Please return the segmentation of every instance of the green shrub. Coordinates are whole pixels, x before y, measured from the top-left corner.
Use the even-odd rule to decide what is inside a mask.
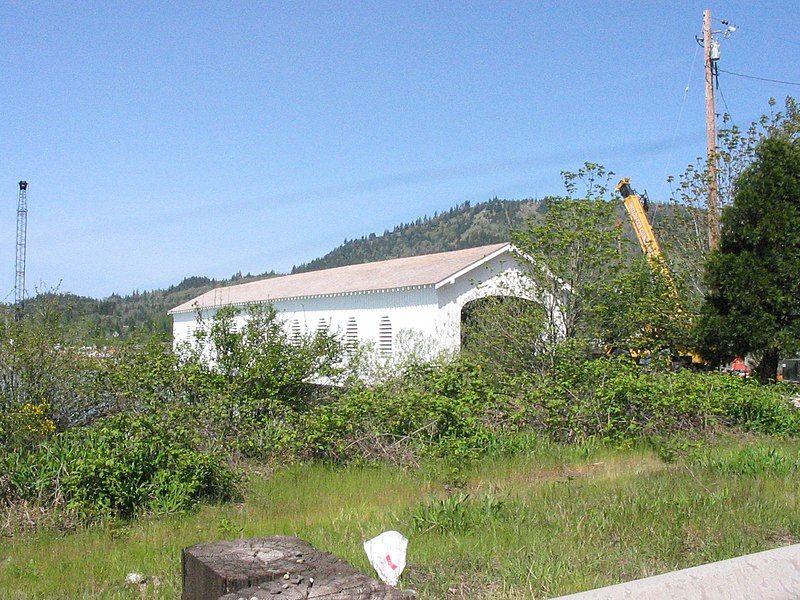
[[[126,413],[104,419],[92,427],[71,429],[31,452],[13,452],[0,459],[5,472],[9,474],[4,493],[4,500],[30,500],[49,505],[61,504],[85,517],[106,516],[131,517],[143,512],[163,513],[185,511],[201,500],[225,500],[235,495],[237,478],[221,459],[198,450],[196,434],[158,415]]]
[[[622,445],[640,437],[669,436],[682,432],[702,432],[726,425],[769,435],[797,435],[800,431],[800,414],[789,401],[784,389],[779,386],[761,386],[754,382],[716,373],[696,373],[686,370],[676,373],[647,371],[628,359],[602,358],[559,365],[556,375],[551,377],[517,378],[508,389],[510,394],[522,395],[521,403],[525,406],[524,419],[527,425],[561,441],[568,441],[596,437]]]
[[[56,424],[50,417],[51,411],[49,405],[45,402],[36,403],[27,402],[8,407],[0,413],[0,451],[10,451],[16,449],[33,447],[45,440],[56,431]]]
[[[35,311],[19,320],[7,312],[8,307],[2,308],[3,317],[0,321],[0,413],[23,415],[32,406],[47,407],[42,416],[61,429],[85,419],[86,414],[96,412],[96,407],[109,403],[101,382],[101,369],[99,361],[80,348],[80,344],[70,339],[62,322],[60,309],[50,301],[37,304]],[[19,439],[16,435],[7,436],[0,430],[0,446],[8,445],[8,437]]]
[[[761,386],[748,381],[716,373],[658,372],[647,370],[627,359],[606,358],[560,363],[554,375],[530,375],[503,380],[486,376],[481,367],[464,358],[448,363],[407,366],[397,378],[372,386],[362,385],[336,393],[329,399],[296,416],[296,421],[274,422],[263,430],[275,447],[295,456],[333,460],[378,459],[401,463],[412,462],[422,456],[442,456],[460,462],[502,447],[520,431],[534,431],[556,441],[570,443],[593,438],[619,445],[628,445],[639,439],[657,440],[701,435],[726,426],[771,435],[786,436],[800,434],[800,415],[780,386]],[[664,455],[673,458],[681,449],[663,447]]]
[[[375,386],[357,386],[341,393],[331,401],[315,407],[300,417],[298,447],[307,457],[331,459],[341,461],[357,458],[376,458],[399,462],[420,454],[430,454],[457,459],[466,459],[484,451],[495,434],[507,424],[506,412],[497,404],[501,398],[485,380],[480,369],[468,361],[461,360],[448,363],[406,366],[402,376]]]
[[[222,307],[210,322],[200,321],[193,341],[182,348],[178,357],[179,376],[184,397],[192,403],[203,403],[219,395],[227,396],[244,405],[249,417],[283,417],[290,412],[307,410],[314,399],[316,388],[311,382],[325,378],[336,379],[342,372],[343,349],[333,335],[322,332],[296,339],[289,336],[279,315],[271,305],[248,306],[245,323],[239,328],[235,322],[240,310],[234,307]]]
[[[708,382],[719,399],[720,412],[729,424],[737,425],[748,431],[771,435],[792,436],[800,434],[800,411],[789,401],[789,390],[781,385],[760,385],[755,381],[720,375],[714,375]]]

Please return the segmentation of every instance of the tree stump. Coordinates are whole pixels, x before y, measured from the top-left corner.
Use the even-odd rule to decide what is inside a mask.
[[[308,543],[296,537],[286,536],[273,536],[190,546],[183,551],[183,600],[247,600],[268,598],[286,600],[312,599],[336,600],[351,599],[398,600],[409,596],[361,573],[338,557],[318,550]]]

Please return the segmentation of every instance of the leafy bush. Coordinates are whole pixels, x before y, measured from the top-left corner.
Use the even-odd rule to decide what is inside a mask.
[[[85,517],[102,516],[130,517],[142,512],[166,513],[184,511],[194,506],[200,499],[225,500],[235,495],[237,478],[221,459],[197,450],[197,435],[175,423],[153,414],[140,415],[125,413],[99,421],[95,426],[71,429],[35,450],[11,452],[1,458],[2,471],[9,474],[0,492],[0,499],[7,501],[28,500],[51,505],[61,504]]]
[[[402,376],[371,387],[360,385],[341,393],[333,400],[315,407],[301,417],[299,426],[298,449],[309,457],[344,460],[358,457],[403,462],[421,453],[445,456],[456,459],[472,457],[486,448],[495,431],[507,424],[505,412],[498,404],[502,399],[487,383],[479,368],[466,360],[445,363],[407,365]]]
[[[423,456],[440,456],[459,463],[505,445],[519,432],[533,431],[557,441],[570,443],[593,438],[625,446],[639,439],[677,439],[682,435],[695,436],[728,426],[770,435],[788,436],[800,434],[800,412],[788,401],[785,391],[778,386],[764,387],[752,382],[715,373],[651,372],[626,359],[604,358],[577,362],[560,361],[553,376],[534,374],[500,381],[466,358],[450,362],[407,365],[400,376],[373,386],[359,385],[332,393],[329,398],[290,418],[269,420],[247,432],[241,445],[251,444],[250,455],[325,459],[340,462],[355,460],[384,460],[400,464],[415,464]],[[674,455],[679,449],[663,447],[665,456]]]
[[[178,357],[172,350],[172,336],[134,334],[125,339],[112,355],[104,357],[102,362],[103,370],[103,381],[109,396],[113,396],[115,408],[136,409],[144,406],[161,407],[182,399],[186,385],[178,369],[179,365]]]
[[[4,411],[0,413],[0,449],[12,450],[18,448],[25,448],[34,446],[46,439],[55,432],[56,424],[50,417],[51,411],[49,405],[45,402],[34,403],[29,401],[18,405],[9,407]]]
[[[246,400],[256,400],[265,412],[281,414],[287,410],[304,410],[313,396],[314,380],[335,379],[340,372],[343,355],[342,347],[333,335],[321,331],[314,335],[295,339],[288,335],[276,310],[270,305],[254,305],[247,309],[246,318],[241,326],[237,325],[238,309],[229,306],[220,309],[209,324],[201,320],[193,343],[183,348],[179,356],[179,366],[184,372],[188,393],[195,392],[197,401],[221,392]]]
[[[47,408],[44,417],[62,429],[82,419],[82,415],[95,406],[106,403],[101,384],[101,370],[98,360],[91,356],[70,339],[61,321],[61,314],[56,306],[44,302],[39,305],[36,312],[19,321],[6,311],[0,322],[0,413],[23,413],[33,406]]]
[[[516,394],[522,393],[527,425],[562,441],[572,441],[589,437],[597,437],[616,443],[627,443],[637,438],[652,436],[667,436],[686,431],[702,432],[724,425],[737,426],[745,430],[772,435],[797,435],[800,431],[800,415],[780,386],[760,386],[754,382],[715,373],[695,373],[685,370],[677,373],[648,371],[625,359],[604,358],[572,363],[560,363],[555,377],[515,379]]]
[[[323,332],[295,339],[287,334],[275,309],[270,306],[255,306],[248,309],[247,317],[241,326],[237,325],[238,310],[232,307],[221,308],[210,322],[201,322],[193,343],[179,349],[174,370],[173,395],[180,403],[190,408],[186,414],[204,434],[208,442],[220,448],[236,448],[256,457],[270,453],[247,438],[256,436],[269,445],[271,435],[264,439],[264,431],[283,430],[282,424],[295,422],[300,414],[310,409],[328,392],[323,383],[335,383],[342,371],[343,349],[335,337]]]
[[[713,387],[713,391],[719,398],[720,411],[728,424],[741,426],[744,430],[771,435],[787,436],[800,434],[800,413],[789,399],[790,390],[782,385],[760,386],[755,381],[720,375],[708,375],[708,381]]]

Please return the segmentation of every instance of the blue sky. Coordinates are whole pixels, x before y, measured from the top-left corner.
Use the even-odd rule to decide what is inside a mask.
[[[722,69],[763,77],[800,82],[800,3],[790,2],[512,2],[432,3],[388,2],[87,3],[7,2],[0,4],[0,296],[13,289],[17,180],[29,180],[28,290],[59,288],[97,297],[170,285],[189,275],[228,276],[235,272],[283,271],[326,252],[346,239],[377,232],[465,201],[546,196],[563,192],[559,173],[588,161],[601,162],[659,200],[668,196],[667,177],[704,152],[702,55],[696,51],[704,7],[740,27],[722,46]],[[720,83],[733,119],[744,124],[768,109],[767,98],[798,94],[799,88],[722,75]]]

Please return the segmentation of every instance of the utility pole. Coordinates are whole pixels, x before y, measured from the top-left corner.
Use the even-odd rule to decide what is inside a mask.
[[[710,9],[705,9],[704,14],[703,36],[704,44],[705,66],[706,125],[707,129],[708,198],[708,232],[709,248],[713,249],[717,247],[719,239],[719,212],[716,139],[715,106],[713,80],[715,64],[719,57],[719,51],[718,42],[712,38]]]
[[[15,268],[16,274],[14,293],[17,315],[17,319],[21,318],[25,297],[25,273],[26,251],[27,215],[27,191],[28,183],[25,181],[19,181],[19,193],[17,215],[16,260]]]

